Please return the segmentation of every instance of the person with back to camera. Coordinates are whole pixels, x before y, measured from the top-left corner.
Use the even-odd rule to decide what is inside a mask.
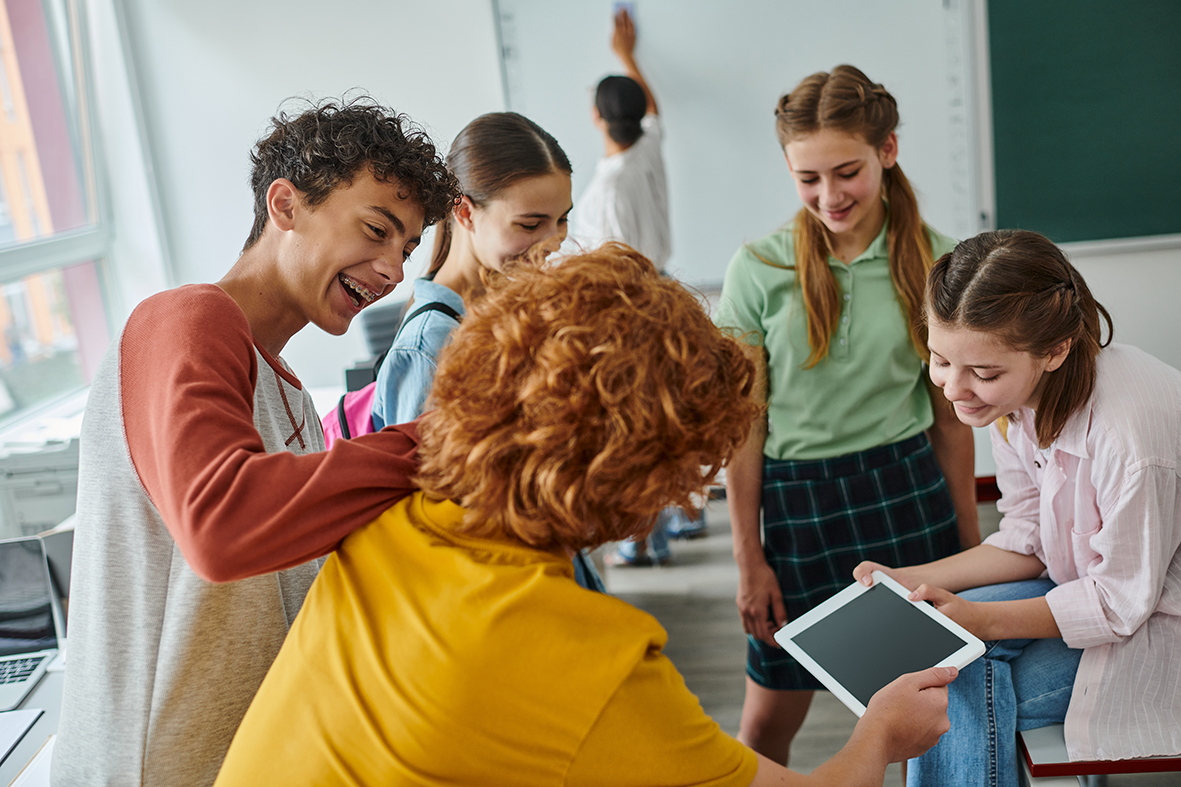
[[[663,271],[672,250],[666,175],[662,151],[663,129],[655,96],[635,60],[636,31],[628,10],[620,9],[615,13],[611,46],[627,74],[606,77],[597,85],[592,113],[593,120],[603,139],[605,154],[596,167],[592,179],[578,201],[572,214],[572,237],[576,244],[588,250],[608,240],[618,240],[640,251]],[[616,566],[659,565],[671,560],[668,537],[694,538],[705,535],[704,511],[692,517],[680,509],[665,511],[645,542],[624,541],[608,561]]]
[[[411,307],[378,373],[372,416],[374,427],[413,421],[425,410],[439,355],[471,303],[483,293],[488,276],[500,273],[506,265],[535,251],[554,252],[566,237],[571,201],[571,163],[555,138],[527,117],[509,111],[481,115],[466,126],[453,140],[446,163],[459,182],[462,196],[436,231],[431,263],[425,276],[415,281]],[[593,589],[604,590],[602,581],[592,563],[580,554],[575,561],[578,582]]]
[[[457,197],[456,184],[428,137],[406,118],[366,99],[322,103],[294,117],[281,112],[252,152],[253,226],[239,259],[218,284],[188,285],[152,296],[136,307],[103,361],[91,385],[82,432],[69,625],[70,645],[51,780],[54,786],[126,785],[203,787],[212,783],[240,720],[289,630],[324,557],[351,531],[411,491],[417,435],[413,425],[395,427],[324,450],[324,439],[310,397],[280,355],[289,338],[309,323],[339,336],[357,313],[393,289],[424,227],[443,217]]]
[[[740,581],[737,602],[749,640],[746,691],[738,738],[777,762],[787,762],[791,744],[820,683],[773,641],[773,632],[846,586],[851,570],[862,560],[920,562],[946,556],[978,542],[971,429],[959,423],[939,392],[925,382],[926,341],[921,316],[923,283],[934,258],[955,244],[923,224],[912,189],[898,165],[897,108],[891,93],[850,65],[811,75],[779,100],[775,113],[777,136],[803,205],[792,225],[740,248],[727,269],[715,323],[744,338],[757,365],[768,410],[727,470],[727,493]]]
[[[736,742],[708,717],[662,650],[668,635],[653,617],[614,597],[585,590],[574,583],[571,554],[612,540],[643,534],[668,504],[687,505],[742,443],[760,409],[751,398],[755,369],[736,342],[715,329],[698,300],[629,247],[614,243],[555,263],[517,266],[490,283],[440,357],[430,411],[421,419],[421,493],[395,506],[345,541],[326,564],[232,745],[216,787],[268,784],[365,785],[712,785],[880,785],[888,761],[925,750],[947,729],[945,687],[956,670],[936,669],[904,676],[875,695],[845,748],[809,776],[794,774]]]
[[[909,763],[909,785],[1017,785],[1016,731],[1064,722],[1070,760],[1106,760],[1181,754],[1181,688],[1176,661],[1181,639],[1181,373],[1132,346],[1110,343],[1112,322],[1077,271],[1051,241],[1030,231],[999,231],[964,241],[933,267],[927,286],[926,306],[932,379],[966,425],[990,428],[1000,490],[1001,529],[977,547],[939,561],[889,569],[873,562],[857,566],[854,577],[870,585],[872,570],[881,569],[987,643],[986,657],[966,667],[950,693],[951,732],[929,753]],[[1108,344],[1102,342],[1101,319],[1107,323]]]

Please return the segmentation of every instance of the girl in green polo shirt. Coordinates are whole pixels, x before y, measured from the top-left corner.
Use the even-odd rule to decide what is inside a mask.
[[[921,319],[923,287],[933,260],[954,248],[954,241],[929,229],[920,218],[914,193],[896,163],[898,114],[894,97],[851,65],[807,77],[777,104],[775,128],[803,206],[790,226],[741,248],[729,263],[716,323],[745,339],[760,370],[768,415],[727,469],[727,489],[740,581],[738,604],[749,639],[747,689],[738,739],[782,764],[819,683],[773,642],[771,633],[850,583],[853,569],[863,559],[896,566],[928,561],[979,543],[974,491],[972,434],[925,379],[926,335]]]

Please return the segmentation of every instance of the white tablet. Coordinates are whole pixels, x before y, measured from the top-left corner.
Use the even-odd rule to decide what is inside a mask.
[[[928,603],[908,600],[909,591],[882,572],[874,571],[872,587],[854,583],[776,632],[773,638],[860,718],[874,693],[901,675],[937,666],[952,666],[962,668],[982,655],[985,649],[981,641]]]

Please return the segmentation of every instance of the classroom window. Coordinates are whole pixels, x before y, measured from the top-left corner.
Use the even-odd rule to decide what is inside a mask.
[[[88,77],[81,36],[81,11],[78,0],[0,0],[0,423],[25,414],[87,385],[110,337],[101,283],[109,245],[97,198],[95,164],[89,132]]]

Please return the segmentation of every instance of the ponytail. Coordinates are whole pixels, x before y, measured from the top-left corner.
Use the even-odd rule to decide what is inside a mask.
[[[927,334],[923,313],[923,300],[927,275],[934,263],[930,237],[919,215],[917,200],[908,180],[899,165],[883,172],[883,185],[889,208],[887,235],[891,276],[915,351],[924,362],[928,361]]]
[[[453,217],[449,215],[436,225],[431,261],[424,278],[432,281],[446,260],[451,248],[453,232],[452,227]]]
[[[841,309],[840,288],[826,260],[832,251],[828,230],[819,219],[806,209],[801,209],[796,216],[793,231],[797,284],[801,290],[807,318],[807,334],[811,351],[803,368],[811,369],[827,356],[832,335],[836,328]]]

